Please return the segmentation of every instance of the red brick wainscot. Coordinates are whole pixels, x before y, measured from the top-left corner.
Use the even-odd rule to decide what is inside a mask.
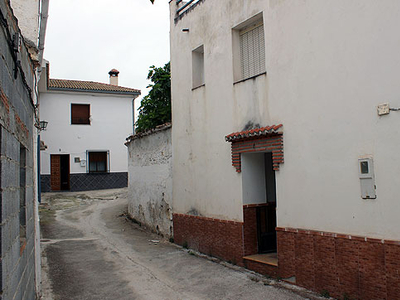
[[[400,241],[383,240],[325,232],[287,228],[277,228],[278,255],[279,267],[279,277],[286,278],[295,276],[296,284],[319,293],[328,292],[330,296],[340,299],[358,299],[362,300],[375,299],[400,299]]]
[[[242,260],[243,252],[243,223],[239,222],[182,214],[173,214],[173,221],[174,241],[178,244],[198,251],[211,256],[217,257],[229,262],[243,266]]]
[[[256,213],[256,207],[265,205],[267,204],[259,204],[257,205],[243,205],[244,222],[229,221],[204,217],[181,214],[173,214],[173,226],[175,243],[193,249],[211,256],[217,257],[229,262],[245,267],[261,274],[273,277],[278,277],[278,267],[254,261],[243,260],[243,256],[257,254],[257,236]]]

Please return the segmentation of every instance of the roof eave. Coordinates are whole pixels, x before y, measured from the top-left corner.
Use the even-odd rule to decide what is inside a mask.
[[[79,92],[97,93],[106,94],[114,94],[125,95],[140,96],[141,94],[141,92],[139,91],[135,92],[119,91],[113,91],[95,90],[83,89],[69,88],[65,88],[49,87],[48,90],[51,91],[60,91]]]

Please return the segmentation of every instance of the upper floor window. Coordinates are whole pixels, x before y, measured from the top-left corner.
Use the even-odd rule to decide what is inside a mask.
[[[251,77],[265,72],[265,52],[264,33],[263,24],[259,23],[251,26],[248,28],[240,31],[240,56],[242,75],[243,79]]]
[[[193,50],[192,53],[192,88],[196,88],[201,86],[205,84],[204,73],[204,46],[202,45]]]
[[[233,28],[233,32],[232,37],[233,37],[234,81],[240,81],[265,73],[265,47],[264,28],[262,14],[261,12],[255,16]]]
[[[90,105],[88,104],[71,104],[71,124],[77,124],[90,125]]]

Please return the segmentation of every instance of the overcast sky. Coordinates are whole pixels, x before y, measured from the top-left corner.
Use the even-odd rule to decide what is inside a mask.
[[[120,71],[119,78],[119,85],[142,90],[142,96],[147,94],[145,87],[150,83],[146,79],[148,71],[150,65],[162,66],[169,61],[169,13],[168,0],[159,0],[153,5],[147,0],[50,0],[49,17],[47,27],[44,56],[50,63],[50,78],[86,80],[109,83],[109,72],[113,67]]]

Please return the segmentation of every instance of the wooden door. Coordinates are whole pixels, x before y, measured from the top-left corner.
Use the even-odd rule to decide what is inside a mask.
[[[276,252],[277,247],[276,236],[276,202],[271,202],[264,206],[256,208],[257,212],[257,222],[258,244],[258,249],[259,253],[263,253]]]
[[[61,189],[61,159],[60,155],[51,155],[51,190],[56,191],[60,191]]]

